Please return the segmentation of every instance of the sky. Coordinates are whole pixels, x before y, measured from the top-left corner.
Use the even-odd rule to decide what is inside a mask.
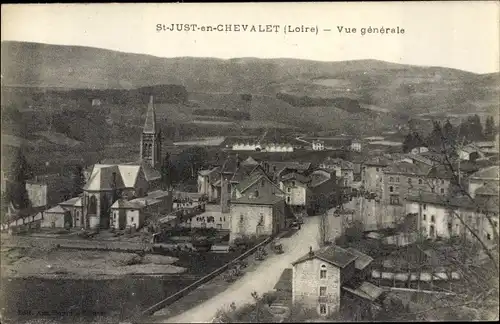
[[[272,3],[138,4],[50,4],[2,5],[1,30],[1,39],[65,45],[79,45],[110,49],[124,52],[149,54],[162,57],[178,57],[182,56],[227,58],[246,57],[273,58],[295,58],[324,61],[335,61],[365,59],[374,59],[407,64],[449,67],[479,73],[499,72],[500,1],[445,2],[314,3]],[[232,24],[249,25],[247,32],[167,31],[157,32],[156,24],[178,24],[195,24],[199,27]],[[361,34],[361,28],[403,28],[404,34]],[[251,25],[278,25],[280,31],[267,33],[250,32]],[[283,32],[291,27],[316,26],[319,32]],[[356,33],[345,34],[346,28],[356,28]]]

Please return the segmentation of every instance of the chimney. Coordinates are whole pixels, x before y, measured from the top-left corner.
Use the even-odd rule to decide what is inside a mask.
[[[309,256],[312,256],[310,257],[314,256],[314,252],[313,251],[312,246],[310,246]]]

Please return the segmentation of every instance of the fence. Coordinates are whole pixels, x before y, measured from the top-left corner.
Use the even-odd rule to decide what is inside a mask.
[[[233,264],[247,257],[255,252],[259,248],[271,242],[275,237],[269,237],[262,242],[245,252],[233,260],[229,262],[207,275],[195,282],[163,300],[141,312],[137,317],[142,316],[148,316],[161,309],[169,305],[188,294],[199,286],[209,281],[219,275],[225,271]]]

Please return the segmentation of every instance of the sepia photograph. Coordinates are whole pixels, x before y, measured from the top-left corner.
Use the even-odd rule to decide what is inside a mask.
[[[0,322],[10,324],[372,322],[499,321],[499,265],[500,1],[427,1],[419,2],[171,3],[7,4],[1,6],[1,109]]]

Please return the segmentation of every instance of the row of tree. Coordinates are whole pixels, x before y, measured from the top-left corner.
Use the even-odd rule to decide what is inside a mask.
[[[403,152],[408,152],[416,147],[423,146],[436,147],[441,148],[444,144],[448,147],[454,147],[457,143],[457,141],[462,141],[462,139],[466,142],[486,140],[493,140],[497,132],[493,117],[489,116],[486,120],[484,130],[478,115],[474,115],[469,117],[461,123],[458,127],[454,127],[448,119],[443,125],[437,121],[433,121],[433,128],[430,134],[426,137],[422,137],[417,131],[409,132],[405,138],[403,144]]]

